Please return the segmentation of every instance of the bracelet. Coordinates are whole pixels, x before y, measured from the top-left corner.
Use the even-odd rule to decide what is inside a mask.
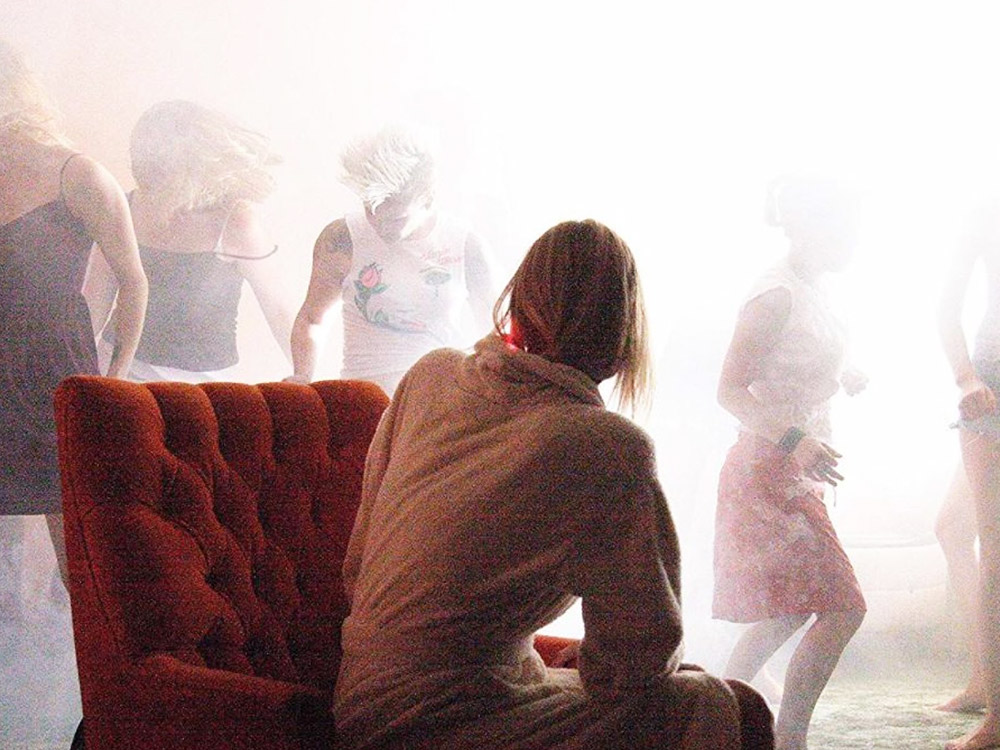
[[[791,454],[795,449],[806,433],[798,427],[793,426],[788,428],[779,440],[777,446],[786,454]]]

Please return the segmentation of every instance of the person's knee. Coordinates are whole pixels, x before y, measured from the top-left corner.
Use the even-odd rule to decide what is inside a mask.
[[[935,523],[934,532],[940,546],[946,557],[965,552],[973,554],[977,532],[974,518],[964,519],[951,514],[941,513]]]
[[[840,639],[846,642],[857,632],[864,620],[866,614],[866,610],[846,610],[844,611],[823,612],[817,614],[817,621],[834,632]]]

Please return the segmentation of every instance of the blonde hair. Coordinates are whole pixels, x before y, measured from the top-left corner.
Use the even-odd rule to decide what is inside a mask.
[[[342,182],[357,195],[368,208],[374,209],[389,198],[404,195],[415,197],[424,195],[432,196],[435,178],[435,162],[430,135],[413,126],[393,124],[385,127],[375,133],[363,136],[350,143],[341,154],[341,164],[343,168]]]
[[[9,44],[0,39],[0,130],[18,133],[37,142],[52,145],[66,145],[67,141],[61,132],[59,111],[19,53]]]
[[[593,220],[562,222],[537,238],[493,309],[496,331],[517,347],[583,371],[597,383],[616,375],[614,392],[621,406],[633,410],[648,403],[651,375],[646,316],[635,261],[626,243],[609,228]]]
[[[138,186],[168,215],[178,210],[193,210],[245,200],[259,202],[272,193],[275,187],[275,179],[268,169],[281,160],[271,151],[268,139],[239,125],[223,114],[186,100],[171,100],[155,104],[142,114],[133,129],[130,144],[131,170]]]

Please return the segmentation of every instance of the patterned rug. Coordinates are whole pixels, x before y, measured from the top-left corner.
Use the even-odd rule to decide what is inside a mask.
[[[982,717],[977,714],[954,714],[933,710],[936,706],[957,694],[964,684],[967,669],[962,653],[944,644],[940,634],[929,633],[922,636],[911,636],[903,641],[888,636],[872,638],[850,649],[821,698],[814,715],[809,738],[809,750],[942,750],[946,741],[956,738],[976,726]]]

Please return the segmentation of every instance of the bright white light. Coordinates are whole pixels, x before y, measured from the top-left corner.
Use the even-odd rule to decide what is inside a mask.
[[[8,0],[0,11],[0,29],[38,65],[66,112],[73,137],[130,185],[125,158],[128,130],[151,101],[182,95],[228,111],[273,137],[286,158],[271,217],[282,246],[289,288],[303,295],[312,241],[322,226],[354,203],[336,181],[336,152],[355,132],[387,117],[412,116],[438,128],[444,148],[442,200],[469,215],[498,251],[500,269],[509,274],[534,236],[560,219],[593,216],[619,231],[639,257],[661,362],[661,390],[650,426],[660,441],[665,482],[695,571],[705,570],[715,475],[732,433],[714,401],[714,378],[743,292],[755,274],[783,252],[782,237],[761,221],[767,180],[788,171],[824,172],[859,186],[867,200],[864,239],[856,263],[836,284],[853,323],[856,360],[873,379],[866,395],[837,401],[837,439],[847,475],[834,512],[846,539],[893,533],[925,539],[958,454],[951,430],[955,396],[937,341],[933,313],[961,214],[998,169],[996,82],[1000,59],[994,3],[588,2],[517,0],[505,3],[375,0],[322,3],[199,3]],[[273,353],[254,348],[247,363],[249,379],[280,377]],[[701,454],[677,456],[684,446],[697,446]]]

